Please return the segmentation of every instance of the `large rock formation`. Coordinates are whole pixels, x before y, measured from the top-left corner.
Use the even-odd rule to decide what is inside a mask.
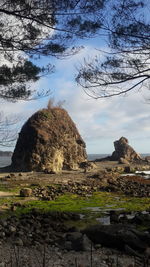
[[[81,162],[87,161],[87,156],[85,148],[85,144],[78,131],[74,123],[66,111],[61,108],[55,107],[41,110],[32,115],[24,125],[21,130],[12,158],[12,169],[18,171],[33,171],[31,170],[39,171],[58,172],[64,169],[77,169]]]
[[[110,156],[110,160],[118,161],[122,162],[124,161],[129,162],[133,161],[142,160],[141,156],[137,153],[135,151],[128,143],[128,139],[124,137],[121,137],[120,139],[114,142],[115,151],[113,152],[111,158]]]

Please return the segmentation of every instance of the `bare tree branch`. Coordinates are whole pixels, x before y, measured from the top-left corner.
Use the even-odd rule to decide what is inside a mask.
[[[108,39],[109,47],[106,47],[106,51],[101,50],[97,47],[97,51],[103,52],[103,56],[97,56],[89,61],[85,60],[78,70],[76,78],[77,83],[82,86],[85,92],[90,96],[96,98],[105,98],[124,94],[136,88],[138,89],[147,85],[150,78],[150,19],[146,11],[150,9],[150,2],[142,0],[135,1],[135,0],[129,1],[120,0],[112,1],[110,0],[108,9],[110,14],[103,23],[101,28],[104,33],[108,34]]]

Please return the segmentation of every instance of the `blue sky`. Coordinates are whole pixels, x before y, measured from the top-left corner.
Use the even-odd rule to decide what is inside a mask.
[[[76,68],[82,62],[84,57],[91,58],[98,53],[95,48],[99,46],[103,49],[104,45],[104,40],[100,41],[99,39],[94,39],[84,43],[85,49],[78,54],[68,59],[63,60],[49,59],[42,59],[40,63],[41,65],[50,62],[55,64],[56,72],[53,74],[43,78],[34,84],[30,85],[32,89],[51,89],[52,93],[50,97],[54,97],[56,102],[60,100],[65,100],[64,108],[68,111],[71,117],[75,123],[79,131],[86,143],[87,148],[87,152],[92,154],[111,153],[114,149],[113,142],[123,136],[128,137],[129,142],[135,149],[138,153],[146,153],[150,152],[150,117],[149,113],[150,105],[146,99],[148,99],[150,95],[148,90],[144,89],[140,92],[133,91],[127,96],[123,96],[106,99],[95,100],[87,96],[84,92],[81,87],[77,86],[74,79],[77,72]],[[49,97],[34,101],[21,101],[17,103],[12,103],[1,101],[1,109],[7,114],[18,114],[22,119],[18,127],[18,132],[25,121],[36,111],[42,108],[46,107]],[[102,57],[101,51],[98,57]]]

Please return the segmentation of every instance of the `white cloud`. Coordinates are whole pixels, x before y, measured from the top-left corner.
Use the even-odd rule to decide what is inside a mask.
[[[106,99],[96,100],[88,97],[81,88],[77,86],[73,80],[76,62],[80,62],[81,55],[86,57],[87,54],[96,54],[96,51],[92,51],[92,47],[88,46],[84,51],[72,58],[64,61],[64,60],[59,61],[56,65],[57,72],[49,77],[42,79],[33,85],[33,89],[51,89],[56,100],[66,100],[65,107],[76,124],[78,129],[86,143],[88,153],[111,153],[113,150],[113,142],[122,136],[124,136],[128,138],[131,145],[139,152],[149,152],[150,142],[150,128],[149,124],[150,118],[149,111],[150,105],[144,100],[149,96],[149,91],[138,92],[134,91],[126,97],[117,97]],[[36,101],[28,102],[21,102],[13,104],[11,103],[5,103],[1,104],[1,107],[5,112],[23,114],[25,120],[37,110],[46,106],[48,98]]]
[[[150,119],[149,110],[149,105],[144,100],[141,94],[132,93],[127,97],[117,97],[109,99],[97,100],[90,98],[83,92],[82,88],[76,86],[74,82],[66,80],[64,76],[64,78],[53,80],[53,88],[58,88],[54,93],[54,97],[56,94],[56,100],[65,100],[65,107],[76,124],[78,129],[86,143],[88,153],[111,153],[113,149],[113,141],[123,136],[127,137],[129,141],[135,148],[139,152],[149,152],[150,142],[150,128],[149,123]],[[4,112],[14,114],[12,113],[22,114],[24,121],[37,110],[46,106],[48,99],[41,99],[43,100],[29,102],[7,103],[1,103],[1,108]],[[37,83],[37,88],[46,88],[49,84],[49,79],[43,79]]]
[[[136,147],[137,151],[144,152],[148,152],[149,147],[150,143],[148,140],[150,133],[150,129],[149,122],[150,118],[149,111],[149,105],[146,104],[142,95],[139,92],[138,94],[134,92],[126,97],[118,97],[109,99],[97,100],[90,98],[85,94],[81,88],[75,86],[73,82],[66,82],[65,79],[60,81],[61,87],[58,85],[59,94],[58,97],[66,100],[66,104],[65,106],[71,116],[75,122],[87,144],[87,148],[89,152],[94,153],[104,153],[111,152],[111,149],[113,149],[113,141],[123,136],[127,137],[130,143],[133,142]],[[140,138],[144,139],[143,140],[143,147],[139,143]],[[144,143],[147,138],[147,144]]]

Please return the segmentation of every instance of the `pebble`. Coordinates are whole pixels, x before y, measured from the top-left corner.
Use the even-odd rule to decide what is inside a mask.
[[[23,246],[23,242],[22,239],[18,238],[14,241],[14,245],[19,246]]]

